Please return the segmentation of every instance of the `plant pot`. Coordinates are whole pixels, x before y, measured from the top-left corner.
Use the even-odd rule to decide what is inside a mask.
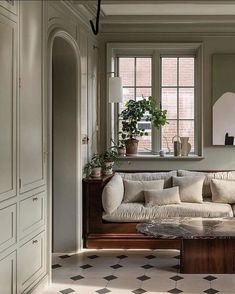
[[[106,175],[112,175],[113,173],[113,168],[114,162],[104,162],[104,169],[103,174]]]
[[[138,142],[140,142],[136,139],[128,139],[128,141],[127,139],[125,143],[126,151],[126,155],[136,155],[138,150]]]
[[[95,167],[93,168],[92,168],[90,176],[93,178],[100,178],[101,176],[101,169],[102,171],[101,167]]]
[[[117,151],[118,156],[124,156],[125,154],[125,148],[123,147],[119,147],[118,146]]]

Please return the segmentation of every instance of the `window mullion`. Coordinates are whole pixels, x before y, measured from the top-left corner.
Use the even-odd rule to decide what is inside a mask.
[[[136,62],[137,58],[135,56],[134,61],[134,92],[135,102],[136,100]]]
[[[177,57],[177,135],[179,138],[179,57]]]
[[[157,50],[155,50],[153,55],[152,64],[152,95],[156,100],[156,101],[159,106],[161,105],[161,67],[160,52]],[[161,127],[158,131],[156,128],[152,127],[152,149],[154,152],[158,152],[161,148]]]

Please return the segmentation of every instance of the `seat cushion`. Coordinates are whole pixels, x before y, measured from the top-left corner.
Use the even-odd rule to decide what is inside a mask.
[[[211,179],[231,180],[234,180],[235,182],[235,171],[223,172],[202,172],[183,170],[178,170],[178,176],[205,176],[205,178],[203,186],[203,197],[211,197],[212,195],[211,189],[210,186]]]
[[[139,173],[117,173],[115,174],[119,174],[123,179],[135,181],[145,181],[160,180],[164,179],[164,188],[168,188],[172,187],[172,176],[177,176],[177,171],[171,171],[169,172],[151,172],[147,173],[143,172]]]
[[[185,202],[180,204],[175,204],[171,205],[150,207],[145,207],[144,203],[122,203],[112,214],[108,214],[104,213],[102,218],[106,221],[115,222],[144,222],[156,218],[179,217],[232,217],[234,213],[233,213],[231,205],[227,204],[215,203],[208,201],[209,202],[197,203],[189,203]]]

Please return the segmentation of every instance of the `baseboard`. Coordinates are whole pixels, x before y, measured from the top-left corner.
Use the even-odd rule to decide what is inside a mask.
[[[28,294],[40,294],[45,290],[48,288],[49,282],[49,278],[47,274],[43,279],[42,279],[35,285],[34,286],[31,290],[28,290],[30,291],[26,293]]]

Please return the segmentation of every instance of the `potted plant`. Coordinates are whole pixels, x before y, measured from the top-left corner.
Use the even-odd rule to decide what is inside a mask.
[[[118,161],[118,155],[116,150],[112,147],[111,147],[102,154],[103,160],[103,173],[106,175],[111,175],[113,172],[113,167],[114,163]]]
[[[93,178],[97,178],[101,177],[101,174],[103,162],[103,156],[98,154],[94,154],[91,159],[91,161],[84,166],[84,173],[86,176],[87,177],[91,176]]]
[[[120,139],[119,138],[115,144],[115,141],[112,139],[111,141],[113,145],[112,144],[112,148],[115,148],[117,152],[117,155],[120,156],[124,156],[125,154],[125,141]]]
[[[120,132],[122,140],[125,140],[126,154],[129,155],[133,155],[137,154],[138,146],[138,142],[139,142],[137,138],[149,134],[143,129],[138,129],[138,121],[139,123],[144,117],[145,121],[150,121],[154,127],[158,128],[166,124],[166,115],[167,111],[159,108],[158,107],[155,100],[150,96],[148,99],[144,98],[138,101],[133,100],[129,100],[126,104],[126,108],[121,112],[120,117],[122,120],[122,131]]]

